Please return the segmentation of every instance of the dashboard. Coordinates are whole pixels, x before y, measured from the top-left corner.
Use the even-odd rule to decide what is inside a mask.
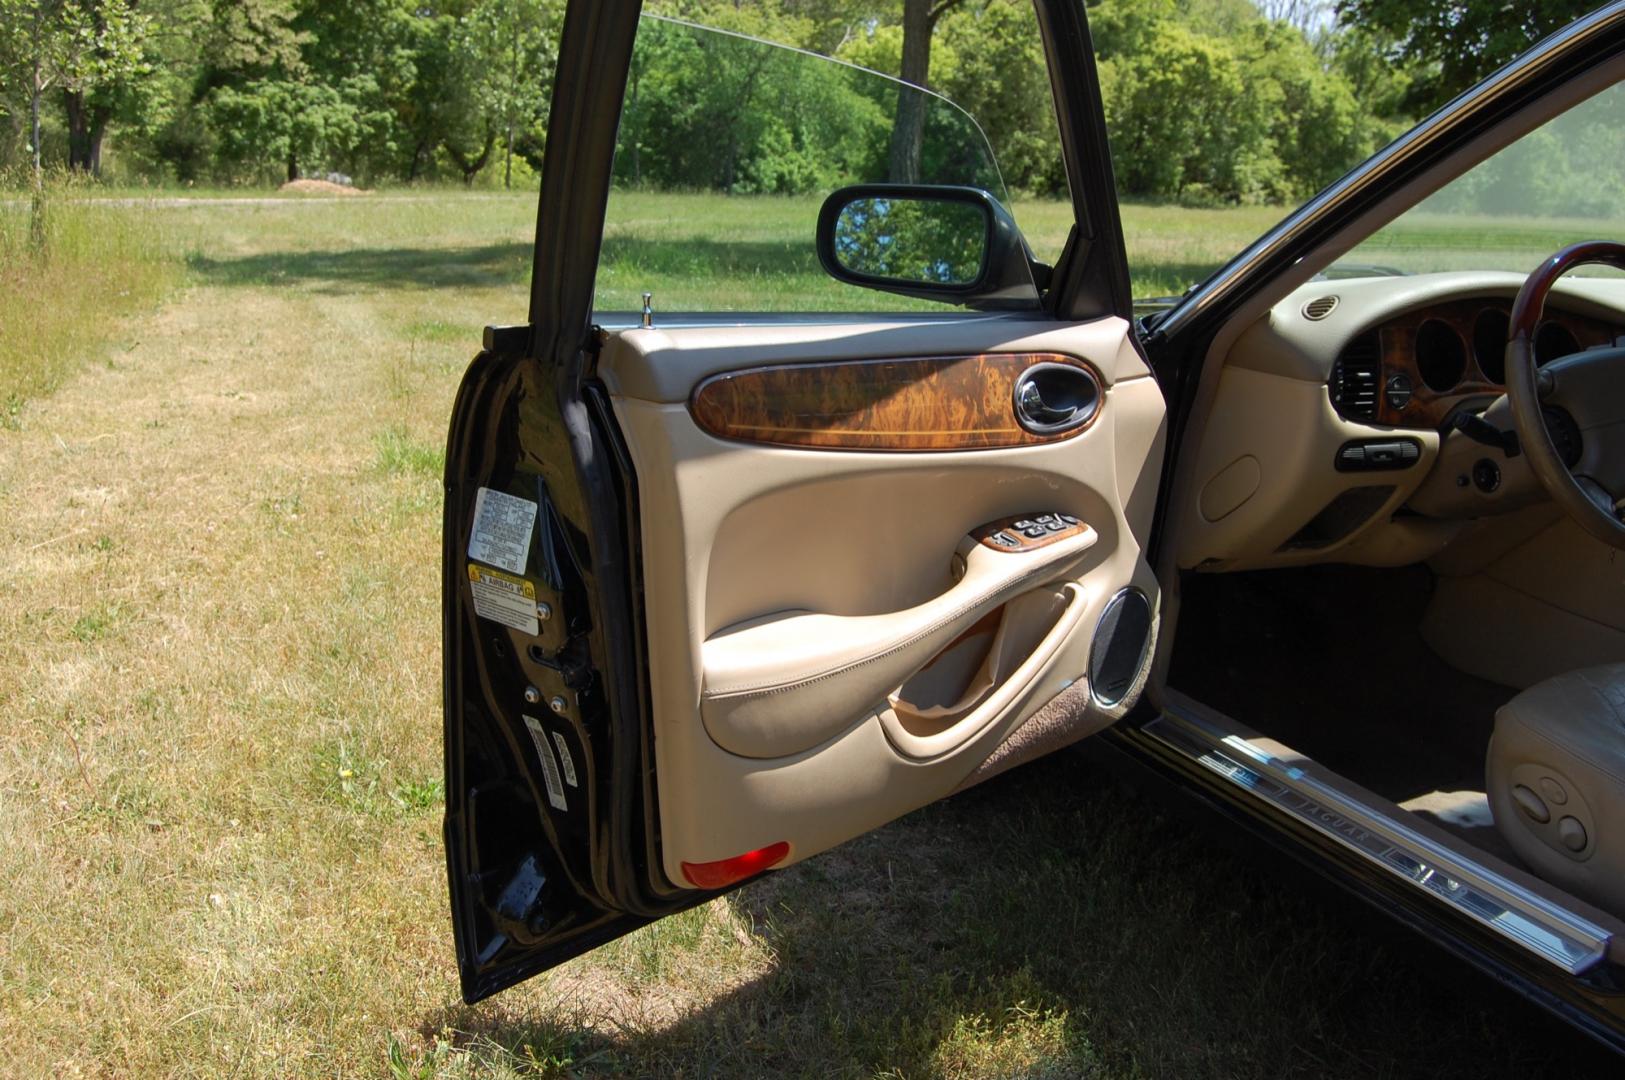
[[[1509,458],[1451,427],[1454,413],[1469,409],[1504,432],[1512,427],[1504,394],[1504,355],[1512,303],[1525,279],[1521,273],[1475,271],[1310,281],[1282,299],[1226,346],[1215,384],[1203,383],[1208,398],[1193,417],[1194,462],[1175,497],[1182,510],[1178,564],[1214,572],[1327,562],[1400,565],[1426,560],[1445,548],[1475,521],[1512,512],[1546,498],[1522,456]],[[1625,277],[1569,277],[1553,289],[1535,341],[1538,363],[1625,338]]]
[[[1504,356],[1508,337],[1511,301],[1496,297],[1475,297],[1424,306],[1389,318],[1357,336],[1337,354],[1328,384],[1333,406],[1347,419],[1397,428],[1440,428],[1458,407],[1475,399],[1492,399],[1505,392]],[[1538,364],[1617,340],[1625,328],[1602,320],[1553,308],[1538,326],[1535,343]]]

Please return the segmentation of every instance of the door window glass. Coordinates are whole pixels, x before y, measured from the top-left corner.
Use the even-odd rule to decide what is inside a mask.
[[[1526,274],[1552,252],[1577,241],[1625,235],[1625,178],[1619,166],[1625,158],[1625,86],[1615,85],[1540,126],[1455,179],[1365,240],[1333,267],[1339,277],[1463,270],[1503,270]],[[1577,268],[1575,274],[1612,277],[1619,272],[1599,265]]]
[[[1013,212],[1019,225],[1034,220],[1038,235],[1027,237],[1041,258],[1054,259],[1072,221],[1037,28],[1030,5],[993,3],[978,8],[974,17],[998,21],[994,28],[938,20],[932,28],[928,82],[980,83],[987,57],[959,58],[951,45],[997,29],[1006,39],[1017,35],[1013,14],[1024,18],[1038,69],[1024,73],[1010,93],[1038,94],[1046,128],[1011,143],[1019,180],[1028,186],[1016,196],[977,117],[943,95],[870,68],[900,70],[905,28],[870,14],[873,5],[829,3],[825,20],[787,15],[795,4],[760,4],[658,5],[641,19],[623,106],[595,305],[600,312],[636,312],[644,292],[653,293],[656,312],[944,310],[944,305],[840,283],[822,270],[814,244],[820,207],[832,191],[853,184],[898,182],[979,187]],[[984,108],[1011,113],[1017,108],[994,92],[982,92]],[[693,18],[661,14],[668,7]]]

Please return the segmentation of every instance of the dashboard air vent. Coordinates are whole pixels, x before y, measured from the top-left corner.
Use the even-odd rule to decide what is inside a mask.
[[[1340,298],[1336,295],[1327,295],[1310,300],[1303,306],[1302,311],[1305,318],[1312,321],[1318,321],[1326,318],[1335,310],[1339,303]]]
[[[1347,419],[1370,423],[1376,419],[1380,387],[1381,363],[1380,345],[1377,334],[1373,331],[1357,337],[1341,353],[1334,365],[1329,387],[1332,402],[1338,413]]]

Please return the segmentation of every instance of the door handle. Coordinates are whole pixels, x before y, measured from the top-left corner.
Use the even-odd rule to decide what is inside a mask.
[[[1027,368],[1018,379],[1014,388],[1014,411],[1018,422],[1023,429],[1038,435],[1053,435],[1077,429],[1089,423],[1099,410],[1102,389],[1095,376],[1086,368],[1061,363],[1043,362]]]

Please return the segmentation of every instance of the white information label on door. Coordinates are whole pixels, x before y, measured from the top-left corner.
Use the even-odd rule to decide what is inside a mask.
[[[523,719],[536,747],[541,763],[549,802],[553,808],[562,811],[567,811],[568,806],[559,771],[546,731],[539,720],[524,714]]]
[[[528,580],[487,568],[469,564],[467,568],[476,615],[534,636],[539,634],[539,620],[537,612],[535,586]]]
[[[557,748],[565,782],[571,787],[578,787],[578,781],[572,755],[569,750],[565,739],[561,733],[554,731],[551,736]]]
[[[477,493],[473,527],[468,548],[468,558],[520,574],[524,574],[538,510],[538,503],[481,486]]]

